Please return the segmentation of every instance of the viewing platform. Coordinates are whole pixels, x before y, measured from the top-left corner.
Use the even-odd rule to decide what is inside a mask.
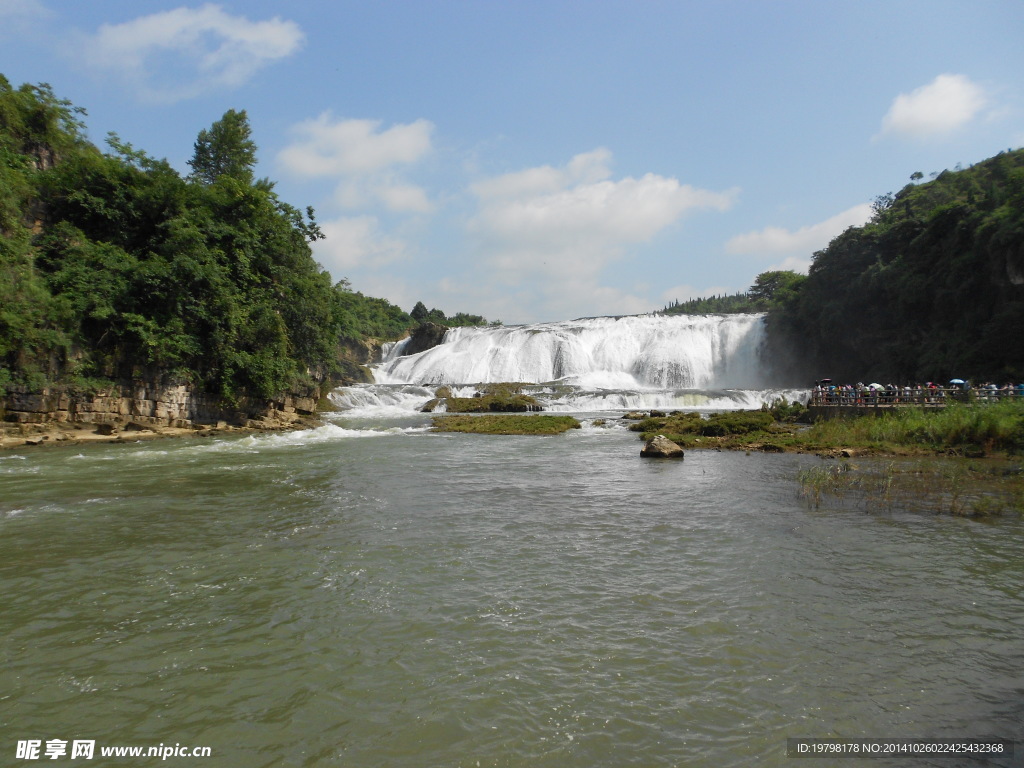
[[[986,404],[1008,399],[1024,399],[1024,387],[1020,386],[997,389],[989,387],[953,387],[906,387],[890,389],[883,388],[825,389],[812,389],[808,409],[812,420],[850,415],[875,414],[893,409],[913,407],[927,409],[941,409],[952,403],[977,404]]]

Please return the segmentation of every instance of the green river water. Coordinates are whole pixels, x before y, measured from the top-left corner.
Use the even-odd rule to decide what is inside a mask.
[[[422,416],[381,422],[351,420],[303,433],[40,449],[0,455],[0,764],[415,767],[784,766],[787,737],[997,737],[1024,740],[1024,522],[1014,517],[987,523],[910,512],[812,509],[799,497],[796,473],[816,457],[690,451],[683,462],[642,461],[636,436],[620,427],[592,427],[551,438],[429,434]],[[95,758],[18,760],[18,743],[29,740],[95,740]],[[100,757],[101,745],[210,747],[211,757]],[[975,760],[878,760],[879,765],[984,765]],[[1020,755],[992,760],[988,765],[1021,765]],[[850,761],[811,760],[810,766],[849,765]]]

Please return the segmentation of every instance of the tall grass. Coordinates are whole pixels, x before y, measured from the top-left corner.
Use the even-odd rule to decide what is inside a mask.
[[[968,405],[954,404],[940,410],[909,408],[890,411],[877,416],[830,420],[816,423],[805,434],[808,441],[841,445],[902,445],[924,447],[939,450],[979,448],[1016,453],[1024,451],[1024,402],[1012,400],[982,405]]]

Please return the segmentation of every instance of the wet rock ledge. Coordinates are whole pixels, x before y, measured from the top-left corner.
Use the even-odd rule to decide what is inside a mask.
[[[244,429],[251,430],[284,430],[314,424],[321,389],[315,386],[301,392],[284,393],[272,399],[242,398],[230,406],[217,397],[198,391],[188,383],[172,382],[142,382],[111,386],[91,392],[79,392],[49,388],[34,392],[11,391],[0,402],[0,447],[68,441],[130,439]]]

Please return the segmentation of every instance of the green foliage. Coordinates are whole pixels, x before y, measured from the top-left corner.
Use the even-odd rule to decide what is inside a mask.
[[[408,316],[418,323],[434,323],[449,327],[472,326],[484,326],[489,324],[485,317],[460,312],[451,317],[446,317],[443,311],[436,308],[428,310],[422,301],[418,301]]]
[[[449,387],[440,387],[435,394],[435,398],[429,401],[423,408],[423,412],[432,412],[444,401],[445,409],[451,413],[521,412],[531,412],[544,410],[542,406],[536,398],[522,393],[522,383],[491,383],[481,387],[473,397],[453,398]]]
[[[504,395],[498,394],[472,398],[447,398],[447,408],[449,412],[458,413],[491,412],[525,412],[540,411],[542,407],[536,399],[531,396],[522,394]]]
[[[229,110],[207,130],[201,130],[194,146],[194,155],[188,164],[193,169],[192,178],[204,184],[213,184],[224,175],[250,185],[253,180],[253,171],[256,161],[256,145],[251,136],[251,130],[245,110],[239,111]]]
[[[905,383],[960,377],[999,381],[1024,379],[1024,346],[1018,341],[1024,333],[1024,150],[1002,153],[965,170],[945,171],[927,184],[909,184],[897,193],[876,198],[873,219],[863,227],[849,229],[815,255],[808,277],[769,309],[769,336],[806,351],[805,366],[843,380],[889,380]]]
[[[768,412],[776,422],[791,423],[806,419],[808,414],[808,410],[806,406],[799,401],[789,402],[785,396],[773,400],[770,404],[766,404],[762,406],[762,410]]]
[[[74,106],[68,101],[57,98],[48,84],[31,85],[26,83],[17,89],[13,88],[4,76],[0,74],[0,147],[9,152],[30,158],[37,170],[48,167],[65,154],[85,144],[81,118],[86,112],[82,109]]]
[[[310,209],[306,217],[277,198],[270,182],[252,182],[255,148],[244,112],[229,112],[197,141],[191,180],[183,179],[166,161],[153,159],[111,134],[108,155],[81,139],[75,109],[42,86],[13,90],[0,77],[0,369],[9,385],[35,386],[39,378],[68,381],[75,377],[119,378],[176,372],[229,399],[242,395],[273,396],[314,372],[324,376],[334,365],[339,328],[335,294],[329,276],[314,262],[308,242],[320,236]],[[35,219],[35,235],[26,227],[28,213]]]
[[[310,207],[303,212],[278,199],[272,181],[253,179],[257,149],[245,111],[230,110],[196,139],[189,178],[183,178],[172,167],[110,134],[106,154],[85,140],[80,119],[83,111],[55,97],[48,85],[13,87],[0,75],[0,386],[37,388],[53,381],[118,380],[175,373],[230,401],[242,396],[272,397],[286,389],[335,374],[364,378],[366,373],[342,356],[345,350],[359,350],[365,338],[397,339],[416,323],[408,314],[385,300],[354,293],[344,279],[336,285],[313,258],[310,243],[323,237]],[[450,325],[487,323],[482,317],[460,313],[449,320],[437,309],[425,313]]]
[[[1024,451],[1024,402],[1014,399],[989,404],[972,405],[952,405],[936,410],[913,408],[896,409],[873,417],[819,421],[799,437],[809,445],[892,447],[903,446],[937,452],[951,452],[965,454],[996,451],[1018,454]]]
[[[441,432],[453,432],[510,435],[554,435],[573,429],[581,429],[581,422],[570,416],[533,415],[529,416],[492,415],[473,416],[466,415],[434,416],[432,431]]]
[[[690,442],[686,438],[678,439],[682,436],[693,437],[697,436],[708,437],[745,436],[757,433],[771,431],[775,420],[769,411],[745,411],[741,410],[714,413],[705,418],[695,412],[676,412],[667,416],[653,416],[630,425],[629,430],[640,432],[643,439],[647,440],[657,434],[663,434],[677,442]]]
[[[684,302],[674,301],[663,309],[664,314],[683,314],[692,315],[749,313],[765,312],[790,300],[798,291],[806,276],[787,270],[764,272],[757,276],[754,284],[747,292],[735,294],[693,299]]]
[[[367,338],[391,340],[400,338],[416,325],[430,322],[450,327],[487,325],[488,321],[483,317],[460,312],[449,318],[439,309],[428,310],[422,301],[418,302],[409,314],[384,299],[365,296],[361,293],[352,291],[348,281],[342,280],[335,285],[334,316],[342,338],[354,341]]]
[[[500,325],[500,321],[489,322],[483,316],[464,313],[465,312],[459,312],[454,315],[446,318],[441,324],[450,327]]]
[[[677,314],[694,315],[751,313],[765,311],[763,304],[752,299],[745,293],[690,299],[684,302],[674,301],[670,303],[662,310],[663,314],[672,315]]]
[[[422,301],[418,301],[410,313],[410,317],[417,322],[422,322],[426,321],[429,315],[429,312]]]
[[[753,286],[749,290],[747,294],[751,299],[758,303],[767,311],[790,300],[797,294],[806,277],[798,273],[786,270],[764,272],[758,275]]]
[[[80,119],[83,111],[56,97],[48,85],[14,87],[0,74],[0,381],[5,390],[29,380],[37,381],[43,378],[42,370],[63,360],[70,350],[71,340],[61,325],[61,308],[55,304],[44,281],[34,268],[33,227],[44,212],[38,202],[39,179],[46,169],[85,146]]]
[[[332,305],[334,321],[342,338],[355,341],[366,338],[385,339],[396,339],[402,336],[415,322],[408,314],[385,299],[365,296],[361,293],[352,291],[347,281],[342,280],[335,285]]]

